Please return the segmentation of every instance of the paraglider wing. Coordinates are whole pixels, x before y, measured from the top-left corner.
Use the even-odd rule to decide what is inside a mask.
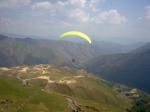
[[[85,34],[81,32],[77,31],[69,31],[71,32],[66,32],[61,35],[60,38],[63,38],[67,36],[78,36],[84,39],[90,44],[92,43],[91,39]]]

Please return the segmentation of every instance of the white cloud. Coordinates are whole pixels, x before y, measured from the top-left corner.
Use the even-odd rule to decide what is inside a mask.
[[[69,1],[71,5],[76,5],[74,6],[83,7],[81,8],[85,7],[85,6],[87,2],[87,0],[71,0]]]
[[[57,4],[63,6],[69,5],[68,4],[68,2],[58,1],[57,0]]]
[[[81,9],[76,9],[71,11],[70,12],[70,17],[71,15],[72,19],[76,19],[78,22],[87,23],[89,22],[90,23],[103,24],[101,23],[106,24],[122,24],[126,22],[127,21],[126,17],[120,14],[116,9],[112,9],[107,11],[104,11],[100,12],[100,11],[95,13],[95,16],[90,16],[89,13],[88,13],[85,11]]]
[[[64,2],[63,2],[59,0],[58,2],[57,0],[57,4],[64,6],[65,6],[65,8],[61,10],[62,14],[64,12],[62,11],[68,8],[68,13],[65,14],[70,14],[71,18],[70,17],[71,21],[72,21],[76,20],[77,22],[84,23],[94,23],[101,24],[99,23],[110,24],[122,24],[126,22],[127,21],[126,17],[119,13],[116,9],[112,9],[107,11],[100,11],[98,7],[97,6],[98,3],[105,2],[105,0],[68,0]],[[66,16],[68,15],[63,15]]]
[[[121,15],[116,9],[112,9],[108,11],[99,12],[96,16],[91,19],[93,22],[98,23],[104,23],[117,24],[121,24],[126,22],[127,21],[126,17]]]
[[[57,14],[53,14],[56,16],[56,19],[61,18],[59,17],[57,18],[57,15],[62,16],[61,21],[62,19],[63,17],[63,21],[69,22],[70,21],[74,21],[74,20],[79,22],[83,22],[84,23],[89,22],[91,21],[91,17],[88,15],[92,13],[98,13],[95,11],[99,9],[97,9],[97,4],[101,2],[103,2],[106,0],[54,0],[56,1],[52,1],[36,2],[36,3],[32,5],[32,9],[38,8],[41,9],[47,9],[54,10],[52,11],[56,13]],[[70,17],[71,15],[71,19]]]
[[[90,19],[88,14],[86,14],[83,10],[79,9],[75,9],[77,10],[73,10],[70,15],[70,16],[80,22],[84,22],[84,23],[89,21],[89,19]]]
[[[31,0],[0,0],[0,7],[4,8],[8,8],[21,6],[25,6],[30,4],[31,2]]]
[[[89,6],[93,11],[97,11],[96,4],[97,6],[98,0],[90,0],[89,5]]]
[[[93,9],[91,10],[95,12],[98,11],[98,5],[99,5],[104,2],[106,1],[104,0],[89,0],[87,5],[89,9]]]
[[[35,9],[37,8],[42,9],[50,9],[51,7],[51,3],[47,1],[43,1],[45,2],[38,2],[32,5],[32,8]]]
[[[75,6],[79,8],[89,8],[93,10],[94,8],[94,11],[97,7],[97,5],[103,2],[105,2],[105,0],[69,0],[67,1],[69,5],[71,5]]]
[[[45,1],[33,2],[33,4],[31,4],[31,0],[0,0],[0,4],[1,3],[3,3],[3,7],[5,2],[5,6],[11,4],[12,6],[23,5],[29,5],[30,3],[30,7],[33,9],[46,9],[49,11],[37,10],[32,11],[33,15],[33,17],[39,15],[37,16],[44,17],[48,17],[43,15],[51,15],[51,17],[49,18],[52,22],[56,20],[59,21],[64,21],[64,23],[71,24],[73,23],[71,22],[77,22],[76,24],[80,23],[84,23],[88,24],[91,23],[102,24],[100,23],[109,24],[121,24],[126,22],[127,21],[126,17],[119,13],[116,9],[112,9],[107,11],[100,11],[100,7],[98,7],[97,3],[105,2],[105,0],[49,0]],[[0,5],[1,7],[1,4]]]
[[[149,19],[150,19],[150,6],[147,6],[146,9],[146,14],[147,12],[146,18]]]

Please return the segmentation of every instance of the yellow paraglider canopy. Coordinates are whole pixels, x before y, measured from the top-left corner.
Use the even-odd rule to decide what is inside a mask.
[[[70,32],[66,32],[61,35],[60,36],[61,39],[65,37],[66,36],[78,36],[84,39],[90,44],[92,43],[91,39],[85,34],[81,32],[77,31],[68,31]]]

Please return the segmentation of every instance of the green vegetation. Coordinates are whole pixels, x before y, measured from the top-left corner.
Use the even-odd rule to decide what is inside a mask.
[[[65,98],[58,94],[52,93],[54,94],[48,94],[40,90],[39,88],[27,86],[23,86],[19,81],[13,78],[3,77],[1,75],[0,80],[0,112],[50,112],[48,111],[53,112],[67,111],[67,102],[65,99]]]
[[[140,97],[133,102],[133,106],[129,109],[128,110],[127,108],[128,112],[150,112],[150,96],[142,92],[140,93]]]
[[[125,112],[127,108],[130,108],[131,102],[127,97],[120,94],[113,90],[112,86],[110,86],[105,80],[95,78],[95,77],[83,70],[73,70],[67,67],[63,68],[58,68],[54,66],[50,65],[36,65],[34,66],[24,66],[8,68],[0,68],[0,108],[2,112],[15,112],[19,110],[18,112],[27,112],[25,111],[32,112],[49,112],[47,111],[54,112],[70,112],[74,111],[85,112]],[[74,106],[68,106],[69,104]],[[69,102],[68,99],[66,99],[69,98]]]

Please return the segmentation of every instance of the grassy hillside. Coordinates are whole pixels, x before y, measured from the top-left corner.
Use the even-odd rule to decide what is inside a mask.
[[[112,86],[111,86],[105,81],[101,79],[98,79],[90,74],[83,70],[73,70],[67,67],[59,68],[49,65],[37,65],[35,66],[24,66],[8,68],[0,68],[0,105],[1,111],[9,112],[10,110],[16,112],[16,110],[20,110],[21,112],[30,111],[34,112],[35,111],[39,111],[45,112],[49,111],[54,112],[67,112],[71,111],[88,112],[125,112],[131,105],[129,98],[113,90]]]
[[[48,111],[54,112],[67,111],[67,109],[70,110],[67,107],[67,102],[64,97],[58,94],[52,93],[53,94],[48,94],[42,91],[38,88],[35,87],[23,86],[20,81],[17,80],[13,78],[10,78],[2,76],[0,78],[0,112],[50,112]],[[59,103],[62,102],[64,103]]]

